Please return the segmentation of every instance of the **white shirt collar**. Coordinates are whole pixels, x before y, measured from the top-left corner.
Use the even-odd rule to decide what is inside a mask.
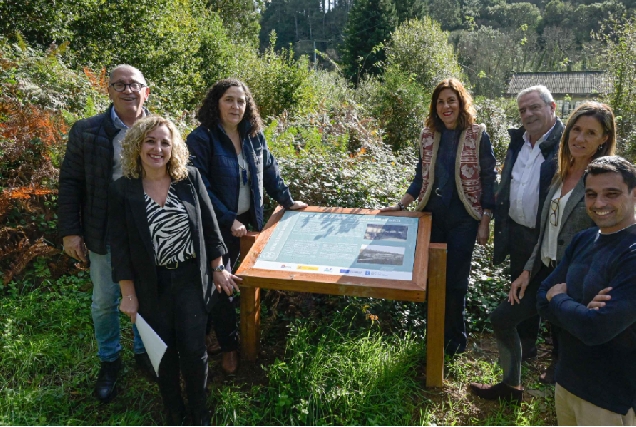
[[[547,139],[554,128],[556,124],[556,120],[555,122],[551,128],[540,138],[536,141],[535,146],[539,145]],[[527,131],[523,133],[523,138],[525,143],[530,144],[529,136]]]

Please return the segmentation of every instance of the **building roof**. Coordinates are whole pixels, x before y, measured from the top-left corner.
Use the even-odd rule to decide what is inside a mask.
[[[574,72],[526,72],[513,74],[508,85],[507,94],[515,97],[520,91],[528,87],[536,85],[543,85],[547,87],[553,95],[571,95],[569,96],[593,95],[601,93],[608,93],[611,89],[611,85],[607,74],[603,71],[578,71]]]

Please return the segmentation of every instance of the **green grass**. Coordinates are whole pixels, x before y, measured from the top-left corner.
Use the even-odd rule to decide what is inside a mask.
[[[373,321],[360,310],[360,303],[352,302],[318,318],[305,316],[291,321],[272,317],[271,322],[288,322],[286,335],[266,337],[285,347],[284,355],[265,366],[266,380],[252,383],[213,382],[208,401],[215,423],[223,425],[426,425],[434,424],[459,425],[537,425],[554,423],[554,405],[550,393],[523,403],[520,407],[480,401],[466,393],[467,382],[496,382],[501,372],[490,356],[475,349],[453,360],[447,360],[445,388],[429,390],[425,388],[425,345],[420,333],[392,331],[379,321]],[[8,292],[0,298],[0,425],[162,425],[161,402],[157,386],[143,379],[133,367],[131,335],[128,321],[122,316],[124,336],[123,367],[118,387],[119,395],[108,405],[99,404],[91,394],[98,367],[90,313],[90,292],[87,277],[67,276],[47,287],[29,292]],[[538,372],[525,367],[523,382],[537,388]]]

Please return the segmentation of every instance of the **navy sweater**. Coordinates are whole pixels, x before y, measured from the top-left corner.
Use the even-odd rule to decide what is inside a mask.
[[[542,284],[537,294],[537,305],[540,315],[562,328],[559,344],[559,358],[556,370],[556,381],[571,393],[595,405],[613,412],[625,415],[631,407],[636,407],[636,224],[616,233],[606,235],[600,234],[597,227],[590,228],[577,234],[569,245],[563,258],[555,270]],[[586,305],[605,287],[612,287],[611,298],[600,310],[589,310]],[[556,295],[548,303],[545,293],[557,283],[567,283],[567,293]]]

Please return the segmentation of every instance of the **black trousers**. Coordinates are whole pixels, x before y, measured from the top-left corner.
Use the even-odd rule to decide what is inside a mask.
[[[182,263],[177,269],[171,270],[161,267],[157,267],[159,306],[159,312],[153,325],[155,330],[168,346],[160,365],[158,383],[165,409],[177,413],[185,413],[185,407],[181,393],[180,372],[184,379],[189,408],[195,419],[201,416],[206,409],[207,355],[205,340],[207,313],[203,302],[200,272],[195,259]]]
[[[222,352],[230,352],[238,349],[238,323],[233,298],[229,297],[225,292],[215,292],[213,295],[213,301],[212,308],[209,315],[207,333],[213,328]],[[234,237],[229,229],[222,229],[221,234],[228,250],[227,254],[223,256],[223,262],[227,270],[232,272],[238,260],[240,252],[240,238]],[[251,222],[249,212],[237,216],[237,220],[247,226]]]
[[[526,263],[531,256],[538,238],[538,229],[526,227],[517,223],[511,218],[509,218],[510,252],[510,271],[511,283],[518,278],[523,271]],[[536,315],[528,318],[517,325],[517,331],[521,341],[522,351],[527,351],[536,345],[536,341],[540,330],[540,317],[537,313]]]
[[[521,368],[522,352],[520,336],[517,328],[520,323],[537,315],[536,302],[536,295],[541,283],[552,273],[553,269],[541,264],[541,268],[528,284],[524,296],[518,304],[512,305],[507,300],[502,302],[490,315],[493,328],[499,349],[499,359],[504,373],[503,382],[511,386],[517,386],[521,384]]]
[[[457,196],[452,198],[448,207],[443,203],[442,198],[432,194],[424,211],[432,213],[431,243],[447,243],[447,249],[445,324],[444,338],[445,342],[445,353],[451,355],[465,351],[467,343],[467,334],[465,322],[465,301],[468,288],[472,257],[478,229],[479,222],[470,216]]]

